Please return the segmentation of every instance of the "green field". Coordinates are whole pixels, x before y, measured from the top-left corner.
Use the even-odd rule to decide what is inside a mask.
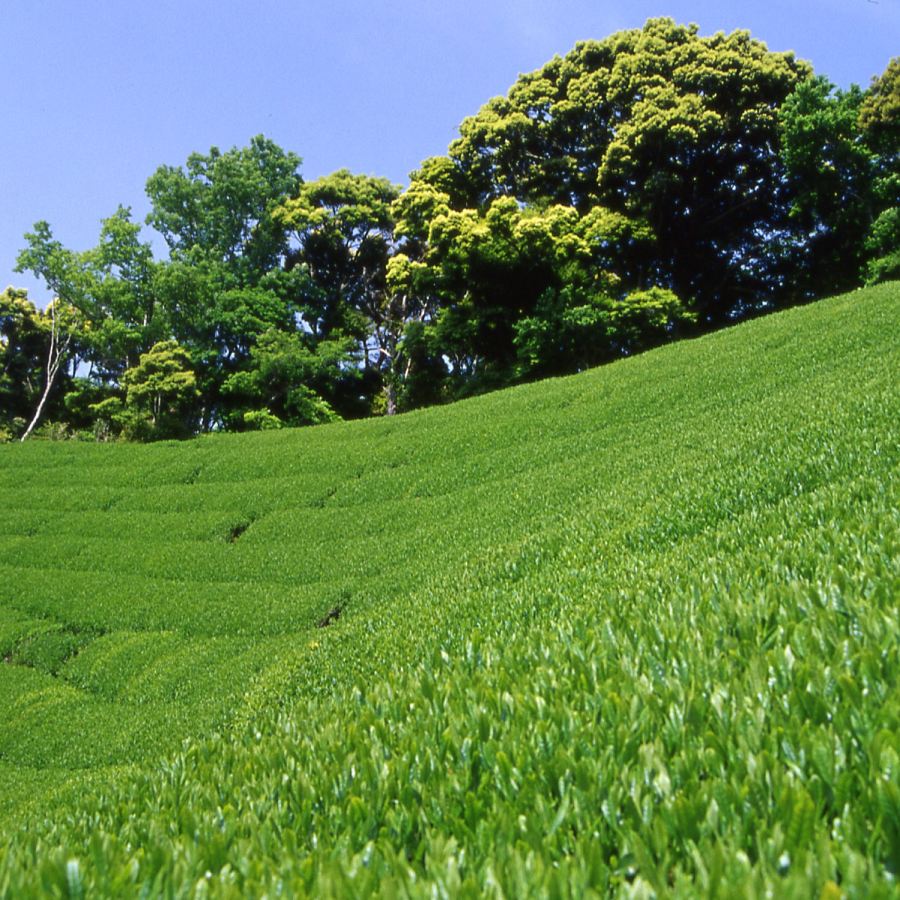
[[[142,446],[39,442],[0,447],[0,896],[590,896],[898,896],[900,872],[900,387],[900,285],[893,283],[837,297],[581,374],[390,419]],[[326,628],[316,626],[336,606],[342,614]]]

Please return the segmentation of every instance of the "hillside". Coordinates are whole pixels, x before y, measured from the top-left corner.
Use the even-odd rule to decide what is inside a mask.
[[[846,294],[584,373],[391,419],[144,446],[40,443],[0,447],[0,808],[0,895],[161,893],[235,896],[260,893],[422,895],[635,892],[715,894],[740,884],[748,893],[894,896],[900,867],[900,519],[897,490],[900,350],[900,284]]]

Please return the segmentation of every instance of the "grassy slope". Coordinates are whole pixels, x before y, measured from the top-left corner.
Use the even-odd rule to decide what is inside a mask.
[[[900,863],[900,665],[896,628],[900,575],[897,489],[900,347],[900,288],[886,284],[587,373],[391,420],[146,447],[42,444],[0,448],[0,656],[0,808],[29,828],[0,859],[0,893],[87,884],[108,892],[208,881],[209,890],[259,892],[282,881],[300,892],[479,890],[493,881],[508,892],[618,888],[716,892],[717,883],[808,894],[837,878],[846,890],[889,892]],[[328,630],[314,625],[336,603],[345,614]]]

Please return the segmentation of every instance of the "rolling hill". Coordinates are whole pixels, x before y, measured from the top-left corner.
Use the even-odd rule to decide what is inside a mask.
[[[900,517],[897,476],[900,454],[900,284],[849,293],[584,373],[389,419],[146,446],[37,442],[0,447],[0,895],[302,896],[661,895],[896,896],[900,864]]]

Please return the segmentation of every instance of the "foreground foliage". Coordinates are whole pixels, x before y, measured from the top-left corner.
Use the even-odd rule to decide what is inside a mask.
[[[900,519],[897,487],[900,290],[886,284],[588,373],[392,420],[144,447],[46,444],[2,448],[0,558],[0,795],[8,818],[0,858],[0,895],[260,895],[660,895],[895,896],[900,856]],[[315,625],[340,608],[327,629]]]

